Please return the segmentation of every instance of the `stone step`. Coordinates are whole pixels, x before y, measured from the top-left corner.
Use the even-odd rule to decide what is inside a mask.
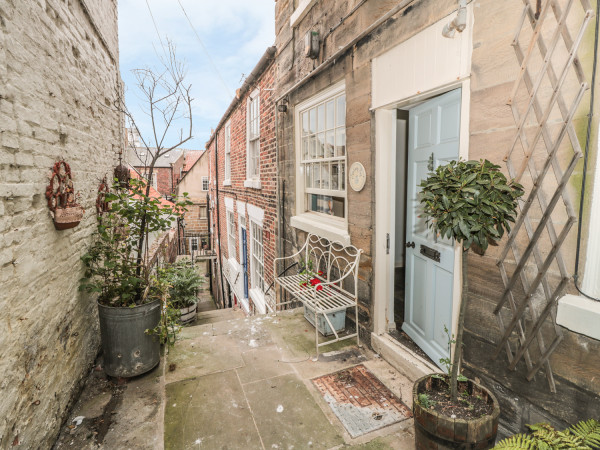
[[[235,319],[240,317],[240,311],[229,308],[222,309],[207,311],[199,312],[197,317],[196,324],[201,325],[209,323],[215,323]]]

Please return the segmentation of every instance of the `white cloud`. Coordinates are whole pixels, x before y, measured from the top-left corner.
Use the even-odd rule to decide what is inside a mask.
[[[202,148],[210,133],[210,128],[216,125],[229,104],[236,89],[240,86],[242,74],[248,75],[268,46],[274,45],[274,12],[275,4],[273,0],[180,0],[211,58],[211,63],[189,24],[177,0],[147,0],[164,43],[167,36],[176,45],[178,59],[185,61],[188,69],[187,82],[192,84],[195,141],[187,147]],[[127,98],[128,104],[136,117],[141,115],[135,104],[140,102],[134,96],[133,78],[129,72],[134,68],[149,66],[154,67],[160,64],[156,52],[163,52],[145,0],[119,0],[119,31],[121,72],[128,89]],[[140,117],[142,132],[148,132],[148,121]],[[218,67],[219,76],[212,64]]]

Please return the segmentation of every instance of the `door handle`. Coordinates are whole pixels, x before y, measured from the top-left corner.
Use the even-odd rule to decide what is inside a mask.
[[[406,248],[415,248],[415,243],[413,242],[408,242],[405,244]]]

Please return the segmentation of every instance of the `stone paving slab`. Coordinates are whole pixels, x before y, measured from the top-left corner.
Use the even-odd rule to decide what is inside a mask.
[[[267,347],[252,350],[242,353],[242,357],[244,361],[244,366],[236,370],[242,383],[245,384],[257,381],[292,373],[294,370],[291,364],[287,363],[281,361],[281,353],[276,347]]]
[[[265,449],[275,448],[284,449],[293,448],[300,449],[313,448],[328,449],[343,444],[343,438],[332,425],[317,404],[302,380],[294,374],[290,374],[244,385],[244,389]]]
[[[165,434],[165,450],[208,449],[259,449],[263,448],[236,372],[231,370],[166,385]]]
[[[236,338],[229,336],[201,336],[197,338],[180,341],[169,351],[167,371],[165,377],[166,384],[185,379],[233,369],[244,366],[244,361]]]

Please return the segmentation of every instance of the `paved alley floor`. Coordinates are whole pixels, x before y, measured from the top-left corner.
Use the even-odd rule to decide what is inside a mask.
[[[216,310],[209,293],[200,294],[199,315],[194,325],[183,328],[181,339],[161,359],[159,366],[143,376],[125,380],[110,379],[102,371],[100,358],[86,380],[80,396],[63,426],[54,449],[166,449],[170,450],[201,449],[339,449],[349,447],[365,449],[414,449],[413,420],[408,419],[353,438],[342,424],[312,380],[361,364],[411,409],[411,393],[413,381],[403,376],[366,347],[358,348],[354,339],[324,347],[319,359],[315,363],[314,329],[304,318],[301,310],[288,311],[276,315],[247,317],[239,310]],[[365,420],[356,420],[359,429]]]
[[[164,444],[166,449],[299,449],[312,448],[327,449],[351,446],[368,449],[413,449],[414,443],[412,419],[408,419],[353,439],[332,411],[311,380],[361,363],[410,408],[412,381],[403,377],[388,364],[364,347],[359,349],[353,339],[325,347],[317,362],[311,360],[315,354],[314,329],[304,318],[301,309],[277,314],[245,318],[241,311],[218,310],[202,312],[196,326],[185,328],[180,341],[168,352],[164,382],[166,391],[164,429]]]

